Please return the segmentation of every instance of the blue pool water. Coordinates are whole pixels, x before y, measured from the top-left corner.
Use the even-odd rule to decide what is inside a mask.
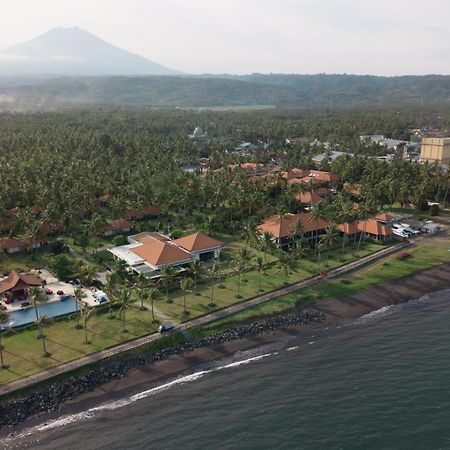
[[[37,305],[37,306],[39,316],[44,315],[50,318],[68,314],[76,311],[76,302],[71,296],[63,301],[59,301]],[[17,327],[29,324],[35,322],[36,316],[34,307],[30,307],[23,310],[16,311],[9,313],[11,320],[8,325],[9,326]]]

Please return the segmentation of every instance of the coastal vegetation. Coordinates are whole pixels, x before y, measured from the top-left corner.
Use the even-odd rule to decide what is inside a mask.
[[[428,201],[448,206],[450,173],[436,164],[423,164],[403,159],[400,151],[395,152],[389,164],[376,158],[384,150],[360,141],[359,134],[382,133],[389,137],[405,139],[410,128],[419,127],[425,120],[432,126],[450,126],[449,111],[404,112],[380,111],[315,111],[201,112],[154,110],[92,109],[50,114],[0,114],[0,232],[6,237],[43,242],[43,248],[10,255],[0,251],[0,272],[48,267],[62,280],[78,278],[85,286],[103,288],[110,299],[109,305],[89,309],[79,295],[76,314],[53,320],[37,317],[35,326],[3,331],[1,355],[9,369],[0,371],[1,384],[156,331],[160,321],[170,318],[177,324],[307,279],[376,252],[393,242],[374,242],[361,232],[357,238],[342,236],[337,227],[351,221],[364,220],[381,211],[399,209],[425,218],[440,213],[439,207],[430,207]],[[103,236],[103,229],[130,212],[151,205],[158,207],[162,215],[133,222],[133,233],[158,231],[175,238],[200,230],[222,240],[227,246],[214,264],[192,263],[181,276],[171,265],[162,266],[159,279],[150,281],[129,273],[126,264],[115,261],[106,248],[127,243],[126,236]],[[350,278],[331,281],[274,300],[211,325],[211,330],[243,319],[305,305],[319,297],[344,295],[359,289],[436,265],[448,259],[445,249],[422,242],[410,251],[412,257],[402,260],[391,258],[374,268]],[[312,193],[312,185],[291,184],[281,176],[255,179],[237,165],[249,161],[274,170],[276,174],[296,168],[329,170],[339,178],[317,205],[301,203],[297,194]],[[307,240],[301,221],[294,223],[295,241],[278,249],[270,232],[259,233],[258,225],[269,216],[283,217],[307,211],[313,220],[328,222],[324,232]],[[311,157],[327,151],[326,141],[353,154],[316,164]],[[187,136],[199,123],[208,126],[209,141],[191,139]],[[257,149],[247,156],[233,150],[242,141],[257,142]],[[286,137],[309,136],[301,145],[287,145]],[[102,283],[95,278],[99,271],[104,275]],[[40,335],[36,340],[36,324]]]

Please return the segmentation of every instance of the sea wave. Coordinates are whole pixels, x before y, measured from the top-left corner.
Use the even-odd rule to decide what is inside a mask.
[[[11,444],[16,441],[26,438],[38,432],[43,432],[48,431],[68,425],[72,423],[84,420],[89,420],[95,417],[99,412],[113,410],[126,406],[138,401],[167,390],[175,386],[184,384],[195,381],[208,374],[219,371],[238,367],[252,363],[272,355],[272,353],[267,353],[255,356],[216,367],[206,370],[202,370],[188,375],[182,376],[156,387],[141,392],[124,399],[106,403],[91,408],[86,411],[78,413],[63,416],[40,425],[29,428],[20,433],[0,440],[0,447],[5,448],[12,448]]]

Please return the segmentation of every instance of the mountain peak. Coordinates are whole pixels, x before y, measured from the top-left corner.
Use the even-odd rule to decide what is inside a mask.
[[[31,40],[0,51],[0,60],[1,64],[0,75],[23,74],[45,74],[72,75],[172,75],[180,73],[171,69],[112,45],[91,33],[78,27],[56,27],[42,34]]]

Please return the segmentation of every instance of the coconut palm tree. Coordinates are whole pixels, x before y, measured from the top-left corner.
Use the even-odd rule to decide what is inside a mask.
[[[338,233],[337,228],[333,225],[330,226],[326,228],[326,234],[322,236],[321,241],[327,249],[327,261],[326,266],[330,265],[329,264],[329,256],[330,250],[334,242],[336,242],[338,238]]]
[[[160,276],[159,281],[164,288],[165,290],[165,299],[168,304],[172,301],[169,298],[169,288],[170,284],[174,281],[178,273],[174,267],[170,265],[164,265],[160,270]]]
[[[244,226],[244,238],[248,246],[249,245],[250,245],[257,241],[259,235],[257,231],[257,225],[256,221],[254,217],[250,217],[247,221]]]
[[[126,327],[126,311],[129,307],[130,305],[133,301],[130,290],[128,289],[121,289],[118,294],[117,300],[117,304],[121,307],[119,307],[119,317],[121,314],[122,320],[122,327],[121,332],[123,333],[127,332]]]
[[[141,302],[140,306],[140,310],[144,312],[147,308],[144,305],[144,293],[147,289],[149,285],[149,280],[143,274],[139,274],[134,285],[136,289]]]
[[[315,248],[316,248],[317,262],[317,272],[320,274],[321,253],[321,251],[324,246],[323,237],[317,241]]]
[[[322,203],[319,203],[311,209],[310,214],[310,221],[314,223],[316,225],[315,234],[315,240],[314,238],[316,245],[319,240],[319,220],[327,218],[326,217],[326,212],[325,208]]]
[[[267,260],[267,255],[268,251],[274,247],[273,243],[273,239],[274,237],[272,233],[265,231],[262,236],[262,240],[264,256],[264,262],[268,261]]]
[[[157,287],[153,286],[154,287],[149,287],[145,289],[142,295],[145,300],[150,301],[151,305],[152,320],[152,324],[156,322],[154,311],[154,302],[157,298],[159,294],[159,291]]]
[[[88,339],[88,329],[87,327],[88,321],[92,316],[95,312],[95,308],[90,307],[85,303],[82,308],[81,310],[81,314],[83,319],[84,337],[84,344],[89,344],[90,342]]]
[[[242,260],[242,259],[238,257],[235,261],[235,268],[237,276],[237,288],[236,299],[237,297],[239,299],[243,297],[240,295],[240,284],[243,273],[245,273],[245,265]]]
[[[352,218],[354,215],[354,210],[352,204],[349,202],[345,202],[342,206],[340,211],[338,215],[338,223],[343,224],[344,226],[344,230],[342,240],[341,258],[342,262],[344,260],[345,248],[347,237],[347,236],[345,232],[345,224],[349,222]]]
[[[215,261],[209,272],[210,275],[212,279],[211,289],[211,293],[210,297],[209,306],[213,306],[214,304],[214,299],[215,281],[219,278],[220,274],[220,266],[219,262]]]
[[[118,284],[118,275],[114,273],[107,275],[106,279],[107,283],[104,287],[104,290],[108,296],[109,300],[108,304],[109,308],[107,319],[114,319],[113,310],[113,303],[114,305],[113,299],[117,297],[118,289],[119,289]]]
[[[201,275],[204,271],[204,267],[202,261],[198,259],[199,260],[195,260],[188,266],[188,270],[191,275],[192,275],[194,280],[193,287],[196,292],[197,289],[197,280],[199,275]]]
[[[80,315],[79,313],[80,309],[80,305],[82,305],[82,303],[83,299],[87,297],[87,296],[86,292],[82,289],[77,287],[74,291],[74,297],[76,308],[76,320],[77,322],[75,328],[79,329],[81,328],[80,321]]]
[[[263,292],[263,290],[261,284],[261,275],[262,273],[265,269],[265,264],[263,258],[260,256],[259,255],[256,259],[255,268],[258,274],[258,282],[259,292]]]
[[[40,303],[46,302],[48,299],[46,295],[41,288],[35,287],[37,288],[32,288],[30,292],[35,312],[36,320],[36,324],[39,320],[39,316],[37,306]],[[37,337],[37,338],[41,338],[40,333],[40,328],[38,327],[39,331]]]
[[[46,336],[43,330],[44,327],[49,325],[49,321],[46,315],[40,315],[36,323],[38,327],[39,331],[39,337],[42,341],[43,351],[42,350],[42,355],[43,357],[47,357],[52,356],[50,355],[52,354],[47,351],[46,342]]]
[[[241,261],[243,266],[243,271],[245,272],[253,256],[252,252],[247,248],[243,247],[239,250],[238,257]],[[244,280],[242,281],[246,281],[248,280]]]
[[[306,241],[302,240],[297,240],[294,247],[292,251],[292,255],[299,259],[303,258],[307,255],[310,248]]]
[[[186,297],[188,292],[192,292],[192,288],[194,285],[193,281],[189,278],[186,277],[180,280],[180,287],[183,293],[183,314],[186,315],[188,314],[188,311],[186,307]]]
[[[296,241],[297,243],[298,239],[302,238],[304,233],[304,229],[303,222],[299,219],[297,219],[294,223],[292,227],[292,232],[294,240],[295,243]]]
[[[288,277],[291,272],[295,270],[296,266],[296,262],[295,258],[291,255],[282,251],[281,253],[280,251],[279,259],[277,263],[278,271],[282,271],[284,276],[284,284],[288,284]]]
[[[87,263],[89,264],[85,264],[80,267],[79,275],[83,285],[92,286],[94,279],[94,277],[97,271],[96,267],[92,264]]]
[[[5,369],[8,367],[4,362],[4,357],[3,352],[4,348],[2,344],[2,336],[3,332],[2,325],[3,325],[7,324],[10,320],[9,316],[6,312],[2,311],[0,311],[0,369]]]
[[[365,238],[367,222],[368,216],[372,213],[372,209],[367,202],[359,205],[358,210],[358,218],[364,221],[363,228],[362,232],[361,230],[356,252],[358,258],[359,257],[359,253],[362,240]]]

